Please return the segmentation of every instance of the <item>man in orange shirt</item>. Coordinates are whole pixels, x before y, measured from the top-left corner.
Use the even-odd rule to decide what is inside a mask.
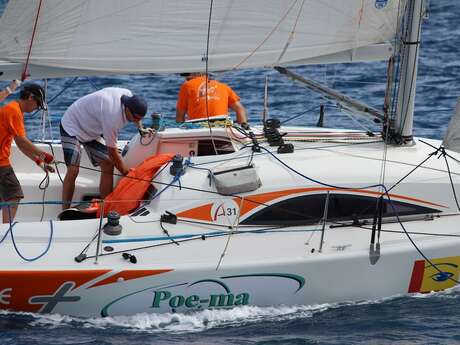
[[[240,102],[240,97],[226,84],[207,78],[203,73],[183,73],[182,76],[186,77],[186,81],[182,85],[180,89],[176,106],[176,122],[184,122],[186,113],[188,116],[188,120],[196,120],[201,119],[205,121],[210,118],[224,116],[228,116],[228,107],[236,112],[236,122],[247,127],[247,121],[246,110]]]
[[[19,99],[11,102],[0,108],[0,201],[10,203],[11,205],[2,207],[3,219],[3,223],[7,223],[13,220],[16,214],[17,208],[17,203],[24,197],[22,189],[9,160],[12,140],[14,140],[18,148],[28,157],[33,160],[44,169],[54,173],[54,169],[48,165],[54,161],[54,157],[50,154],[37,148],[26,136],[23,117],[25,112],[29,113],[39,108],[45,108],[45,94],[43,88],[37,84],[26,84],[20,92]]]

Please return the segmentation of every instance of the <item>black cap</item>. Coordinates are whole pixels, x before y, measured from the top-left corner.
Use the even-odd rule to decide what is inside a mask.
[[[147,107],[148,109],[147,102],[140,96],[136,95],[130,96],[124,95],[122,96],[121,97],[121,103],[127,107],[131,112],[132,114],[140,117],[144,117],[147,112]]]
[[[32,83],[27,83],[29,84],[24,84],[22,90],[24,92],[26,92],[33,96],[33,98],[37,101],[39,108],[44,109],[46,109],[45,96],[45,92],[43,88],[38,84]]]

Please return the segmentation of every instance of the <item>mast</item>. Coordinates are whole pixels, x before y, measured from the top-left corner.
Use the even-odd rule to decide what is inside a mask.
[[[418,61],[420,41],[421,25],[424,9],[424,0],[409,0],[407,6],[408,6],[404,20],[405,26],[402,33],[401,42],[401,49],[400,53],[401,59],[401,70],[394,126],[395,133],[401,140],[403,144],[411,144],[413,136],[413,120],[414,106],[416,87],[416,80],[418,65]]]

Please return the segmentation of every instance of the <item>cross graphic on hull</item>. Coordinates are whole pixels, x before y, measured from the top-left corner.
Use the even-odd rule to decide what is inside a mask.
[[[63,302],[77,302],[82,298],[79,296],[64,296],[75,287],[75,282],[65,282],[57,289],[53,295],[42,295],[31,297],[29,301],[30,304],[44,304],[42,308],[38,312],[45,313],[51,313],[58,303]]]

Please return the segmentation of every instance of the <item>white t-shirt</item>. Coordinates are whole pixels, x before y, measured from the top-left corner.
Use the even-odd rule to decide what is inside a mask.
[[[61,120],[62,125],[64,129],[69,135],[74,136],[81,142],[88,142],[103,137],[108,147],[117,147],[118,130],[122,128],[128,121],[125,116],[121,103],[121,95],[133,96],[131,91],[123,88],[109,87],[87,95],[74,102],[65,112]]]

